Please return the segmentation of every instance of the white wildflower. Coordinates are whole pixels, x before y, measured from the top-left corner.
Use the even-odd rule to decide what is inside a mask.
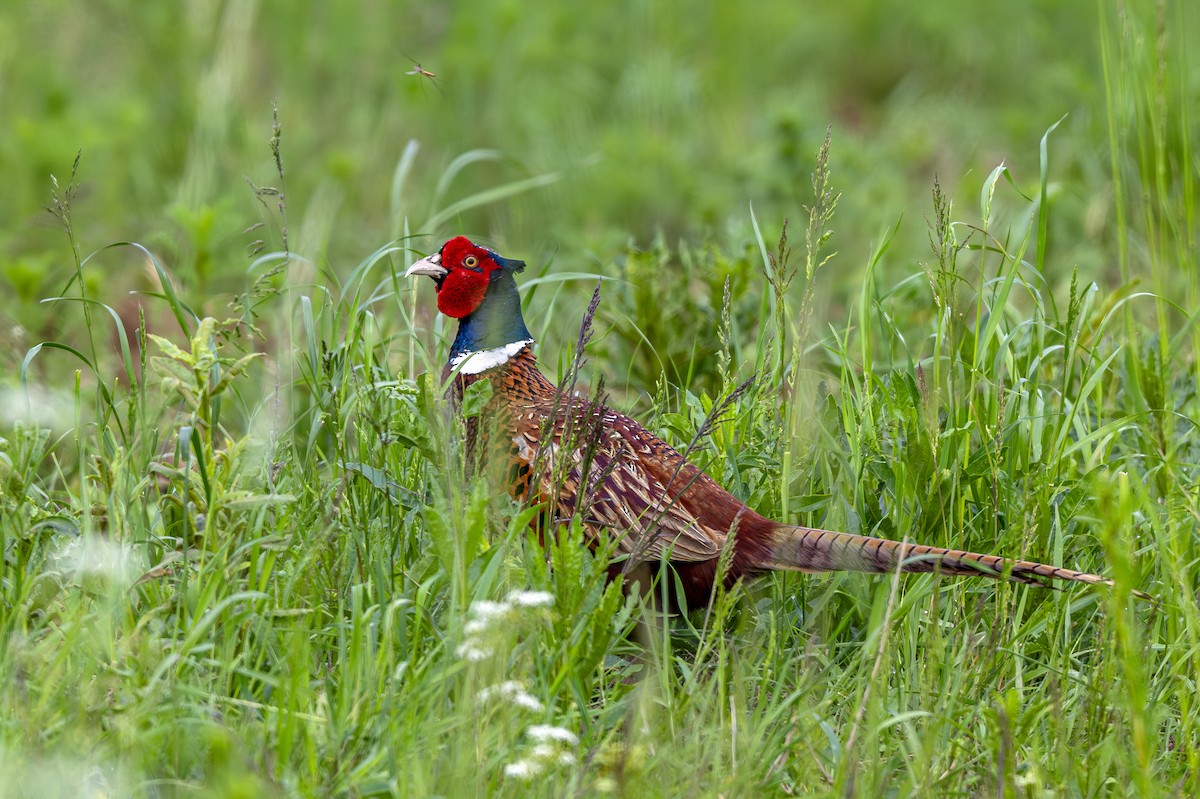
[[[478,636],[486,632],[488,626],[488,622],[480,619],[473,619],[466,622],[463,628],[464,634],[468,636]]]
[[[484,687],[477,695],[480,700],[486,701],[495,696],[502,696],[506,697],[516,692],[523,690],[523,684],[517,681],[510,680]]]
[[[521,779],[529,779],[537,775],[543,769],[540,763],[527,760],[519,760],[505,765],[504,770],[505,776]]]
[[[64,571],[73,572],[79,577],[88,576],[106,577],[118,582],[132,583],[140,570],[139,558],[133,548],[95,535],[85,535],[70,540],[56,555],[56,565]]]
[[[511,697],[512,702],[518,707],[535,712],[543,711],[544,707],[540,701],[532,695],[525,692],[521,692]]]
[[[507,603],[496,602],[487,600],[474,601],[470,606],[469,611],[470,615],[479,620],[484,622],[504,617],[510,612],[511,606]]]
[[[532,756],[537,760],[543,762],[555,762],[561,766],[567,766],[575,764],[578,761],[573,753],[559,749],[558,746],[550,743],[543,742],[536,745],[531,752]]]
[[[528,749],[525,757],[505,767],[505,774],[509,776],[518,776],[527,779],[547,767],[568,767],[576,764],[578,760],[574,753],[564,750],[564,746],[572,746],[578,744],[578,736],[564,728],[550,725],[534,725],[526,729],[526,735],[534,741],[534,745]],[[515,690],[511,681],[493,686],[494,692],[501,690]]]
[[[478,698],[485,702],[495,697],[506,699],[518,707],[536,712],[539,712],[545,708],[537,698],[526,692],[522,683],[512,680],[483,688],[478,694]]]
[[[460,657],[472,662],[479,662],[484,660],[491,656],[492,652],[474,641],[466,641],[456,649],[456,654]]]
[[[513,591],[508,596],[507,603],[513,606],[534,608],[537,607],[549,607],[554,605],[554,595],[545,591]]]
[[[534,725],[527,729],[526,734],[535,741],[542,742],[556,741],[574,745],[578,743],[578,737],[572,732],[561,727],[549,725]]]

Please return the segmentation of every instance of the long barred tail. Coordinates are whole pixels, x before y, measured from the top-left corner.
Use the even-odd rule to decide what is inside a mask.
[[[944,574],[982,576],[1030,584],[1043,584],[1046,579],[1068,580],[1088,584],[1112,585],[1112,581],[1098,575],[1070,570],[1039,563],[937,547],[905,543],[883,539],[803,527],[780,526],[775,529],[774,548],[762,565],[768,569],[811,572],[854,571],[877,573],[895,572],[924,573],[937,571]]]

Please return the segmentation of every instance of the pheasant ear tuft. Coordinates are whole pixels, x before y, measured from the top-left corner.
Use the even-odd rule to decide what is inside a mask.
[[[507,259],[493,254],[493,258],[499,265],[503,269],[509,270],[513,272],[522,272],[526,265],[524,261],[513,259]]]

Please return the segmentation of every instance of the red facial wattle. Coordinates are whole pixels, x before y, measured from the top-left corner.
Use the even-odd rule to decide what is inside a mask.
[[[440,311],[448,316],[461,319],[474,312],[486,296],[493,272],[501,267],[491,256],[490,252],[473,244],[468,238],[460,236],[446,242],[440,252],[441,264],[448,272],[440,283],[437,296],[437,304]]]
[[[488,288],[488,278],[484,275],[458,269],[451,269],[442,282],[437,294],[437,307],[444,315],[461,319],[472,313],[484,299]]]

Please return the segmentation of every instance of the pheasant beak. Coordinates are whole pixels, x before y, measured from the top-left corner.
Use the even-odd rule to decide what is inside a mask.
[[[415,262],[405,271],[405,277],[417,275],[423,275],[431,277],[435,280],[439,280],[447,275],[449,270],[441,265],[441,253],[436,253]]]

